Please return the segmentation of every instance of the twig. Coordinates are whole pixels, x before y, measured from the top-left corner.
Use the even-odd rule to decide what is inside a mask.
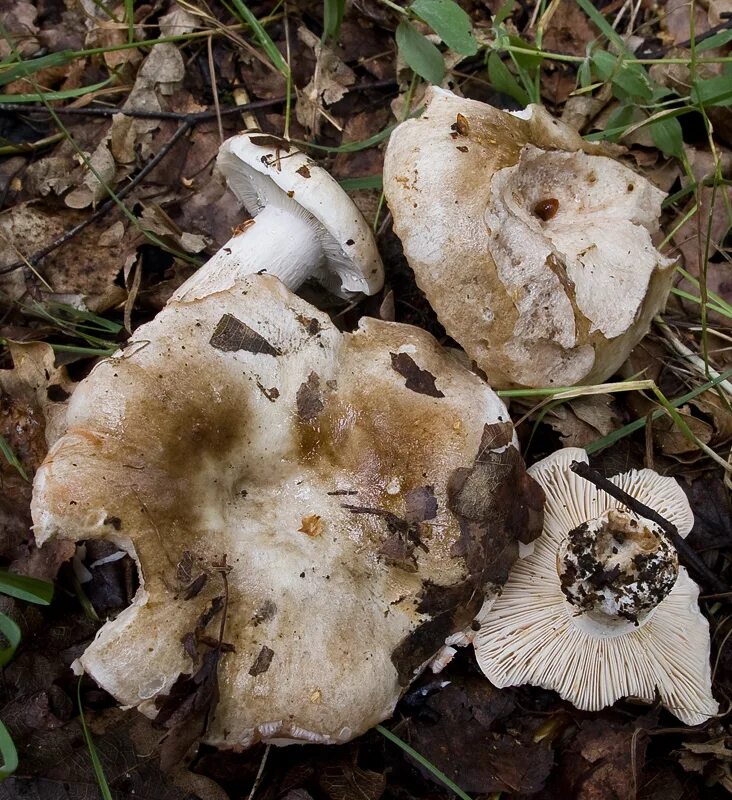
[[[89,217],[80,223],[66,231],[48,245],[27,258],[28,263],[35,266],[45,257],[72,239],[88,226],[102,217],[117,204],[113,198],[104,203]],[[189,121],[182,123],[168,141],[159,151],[137,174],[131,181],[116,194],[116,200],[120,200],[127,196],[165,157],[171,150],[182,136],[190,130],[194,123]],[[26,261],[20,261],[0,268],[0,275],[7,274],[17,269],[27,266]]]
[[[54,108],[55,114],[63,115],[100,116],[105,117],[120,114],[134,118],[147,119],[174,120],[194,124],[218,117],[216,110],[197,112],[151,111],[117,108],[80,108],[68,107],[66,108]],[[249,110],[271,107],[285,102],[286,97],[282,96],[277,98],[253,101],[245,105],[219,109],[222,116],[237,114]],[[47,111],[46,107],[42,104],[10,103],[0,103],[0,111],[15,111],[20,112]]]
[[[253,800],[254,796],[260,785],[263,777],[264,770],[271,747],[271,744],[267,744],[254,782],[248,796],[248,800]]]
[[[725,593],[729,588],[713,573],[679,533],[675,525],[663,517],[654,510],[632,496],[590,467],[587,463],[574,461],[569,468],[578,475],[623,504],[633,512],[654,522],[659,525],[673,543],[683,564],[716,593]]]
[[[213,36],[207,37],[207,46],[208,64],[211,88],[212,92],[218,128],[220,144],[223,144],[224,136],[216,77],[212,43]]]
[[[721,12],[720,17],[723,21],[722,23],[709,29],[708,31],[695,37],[695,46],[720,32],[732,28],[732,12]],[[663,58],[671,47],[670,46],[646,52],[640,47],[635,53],[636,57],[648,58],[652,59]],[[671,46],[681,48],[689,48],[692,43],[690,39]]]
[[[59,115],[100,116],[105,117],[120,114],[134,118],[146,119],[173,120],[195,124],[217,118],[217,116],[229,116],[279,105],[286,102],[288,98],[284,95],[276,98],[252,101],[241,105],[223,108],[217,113],[216,109],[198,112],[152,111],[119,108],[97,107],[62,107],[54,108],[54,112]],[[347,93],[395,87],[397,82],[393,79],[359,83],[347,88]],[[31,112],[46,112],[47,108],[44,104],[16,103],[0,103],[0,111]],[[293,92],[291,99],[296,98]]]

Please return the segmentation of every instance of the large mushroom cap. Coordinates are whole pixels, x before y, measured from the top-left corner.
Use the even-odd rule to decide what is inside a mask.
[[[485,590],[502,584],[517,553],[517,538],[535,535],[543,495],[524,471],[505,406],[481,380],[458,364],[425,331],[367,319],[354,334],[340,334],[327,317],[287,291],[276,278],[251,275],[231,288],[193,302],[172,301],[153,321],[139,328],[124,351],[98,365],[72,396],[66,435],[54,446],[36,476],[32,509],[37,540],[106,538],[127,550],[137,561],[142,585],[132,605],[104,626],[81,658],[84,668],[122,703],[155,715],[155,698],[168,693],[180,674],[192,672],[191,635],[203,617],[203,632],[215,637],[221,618],[206,621],[205,612],[224,589],[216,568],[224,557],[231,568],[224,639],[235,647],[223,655],[219,666],[220,698],[206,740],[223,746],[246,746],[262,738],[341,743],[387,717],[416,672],[439,650],[446,637],[471,622]]]
[[[657,230],[663,194],[643,177],[605,155],[599,146],[586,143],[574,131],[535,105],[518,116],[432,87],[423,116],[403,122],[391,135],[384,165],[384,189],[404,251],[419,284],[450,335],[458,341],[494,387],[564,385],[602,381],[614,373],[648,329],[653,316],[663,307],[672,280],[671,262],[656,252],[650,237]]]
[[[255,216],[268,206],[299,210],[299,215],[312,217],[320,227],[321,243],[325,252],[325,262],[314,277],[338,293],[363,292],[367,294],[375,294],[383,285],[383,266],[370,228],[358,209],[338,183],[328,172],[286,140],[271,135],[247,131],[231,138],[220,147],[217,163],[230,188],[250,213]],[[278,247],[276,240],[271,246]]]
[[[709,625],[697,605],[699,589],[676,559],[676,554],[656,524],[624,509],[622,504],[570,470],[573,461],[588,461],[584,450],[566,447],[534,465],[528,470],[543,488],[546,496],[544,531],[535,544],[534,553],[516,563],[499,599],[486,605],[479,616],[481,626],[474,641],[477,660],[490,682],[499,687],[528,683],[553,690],[582,710],[598,710],[630,695],[652,703],[658,694],[664,706],[686,724],[701,724],[719,711],[711,692]],[[694,523],[687,499],[675,480],[645,469],[629,471],[610,480],[676,526],[680,535],[686,537]]]

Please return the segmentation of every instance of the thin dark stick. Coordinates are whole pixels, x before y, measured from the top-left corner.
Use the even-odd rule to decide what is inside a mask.
[[[20,261],[0,268],[0,275],[4,275],[17,269],[25,267],[29,264],[35,267],[42,259],[77,235],[88,226],[102,217],[116,205],[116,201],[122,200],[161,162],[183,135],[192,128],[193,122],[183,122],[166,143],[158,152],[135,176],[131,181],[116,194],[116,199],[109,199],[104,203],[89,217],[80,223],[66,231],[48,245],[30,256],[27,261]]]
[[[703,34],[701,34],[695,38],[695,46],[722,31],[732,28],[732,12],[722,12],[719,17],[724,21]],[[655,50],[646,52],[640,48],[633,54],[637,57],[654,59],[663,57],[671,47],[666,47]],[[691,40],[687,40],[672,46],[680,48],[689,48],[691,44]]]
[[[148,119],[173,120],[195,124],[218,117],[216,109],[199,112],[151,111],[117,108],[98,107],[68,108],[59,107],[54,109],[54,113],[61,115],[94,116],[107,117],[119,114],[133,118]],[[266,108],[282,104],[288,99],[285,95],[278,98],[258,100],[237,106],[220,109],[220,116],[226,116]],[[36,104],[20,103],[0,103],[0,111],[29,112],[42,112],[47,111],[46,106],[40,103]],[[348,92],[387,88],[396,86],[396,81],[392,79],[381,80],[356,84],[348,88]],[[293,93],[291,99],[296,98]]]
[[[633,512],[658,524],[671,540],[678,553],[680,561],[701,581],[708,585],[716,593],[724,593],[728,591],[728,587],[713,573],[679,533],[677,527],[654,510],[632,496],[590,467],[587,463],[574,461],[569,468],[578,475],[622,503]]]
[[[120,114],[134,118],[147,119],[173,120],[185,122],[192,124],[216,118],[217,114],[215,110],[190,113],[170,111],[149,111],[118,108],[54,108],[54,113],[62,115],[98,116],[105,117]],[[221,115],[230,115],[274,106],[285,102],[286,96],[271,99],[254,101],[234,107],[224,108],[220,110]],[[46,105],[40,104],[9,103],[0,103],[0,111],[32,112],[47,111]]]

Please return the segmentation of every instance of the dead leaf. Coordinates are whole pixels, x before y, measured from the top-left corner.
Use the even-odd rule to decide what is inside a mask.
[[[316,62],[314,72],[308,84],[298,92],[296,115],[299,122],[316,136],[319,131],[322,119],[325,119],[340,129],[339,123],[328,112],[328,107],[341,100],[346,93],[348,87],[354,84],[356,80],[355,74],[336,54],[331,48],[323,44],[320,39],[302,25],[298,30],[298,38],[315,53]]]
[[[188,751],[203,735],[210,715],[215,709],[218,698],[218,663],[222,652],[217,649],[210,649],[204,654],[200,667],[193,673],[180,676],[167,695],[156,698],[156,705],[159,710],[156,719],[156,724],[165,726],[169,732],[163,744],[161,752],[161,768],[166,771],[182,761]]]
[[[620,418],[614,404],[612,395],[590,395],[573,399],[551,409],[545,416],[545,420],[560,436],[563,447],[583,447],[592,441],[608,434],[620,425]]]
[[[559,0],[559,3],[546,26],[542,42],[543,46],[552,51],[584,56],[588,45],[594,41],[599,34],[598,30],[574,0]]]
[[[0,12],[0,20],[4,34],[12,42],[19,55],[26,58],[34,55],[39,50],[39,43],[36,35],[39,30],[36,24],[38,11],[33,4],[24,0],[8,3]],[[7,60],[12,54],[11,48],[4,37],[0,39],[0,57]]]
[[[53,253],[53,257],[45,260],[40,269],[53,292],[46,294],[41,290],[41,296],[47,298],[53,295],[74,295],[82,297],[87,308],[91,310],[99,310],[124,299],[124,291],[114,282],[128,254],[135,252],[140,237],[127,235],[114,244],[103,246],[100,241],[101,234],[110,227],[110,222],[107,218],[90,225]],[[38,203],[23,203],[0,215],[0,267],[27,258],[56,239],[83,220],[87,215],[71,209],[45,207]],[[0,288],[11,300],[22,300],[27,292],[23,270],[16,270],[6,275],[0,275]]]
[[[343,757],[330,759],[320,766],[317,772],[318,785],[330,800],[379,800],[383,794],[386,787],[386,776],[380,773],[362,769],[353,758],[349,760]]]
[[[189,33],[195,30],[200,24],[198,18],[177,3],[173,3],[168,13],[161,16],[158,23],[160,28],[160,32],[162,37],[174,36]]]
[[[568,746],[563,749],[559,760],[557,777],[563,790],[561,795],[588,800],[636,800],[636,788],[633,783],[634,768],[637,781],[641,779],[648,736],[634,735],[638,729],[655,727],[655,716],[651,714],[631,724],[621,724],[606,718],[585,720],[579,723],[579,730]]]
[[[553,761],[552,750],[545,744],[534,744],[530,737],[494,732],[490,729],[497,718],[506,716],[514,708],[510,698],[481,679],[460,679],[430,697],[425,704],[436,716],[434,724],[411,725],[409,731],[409,741],[416,750],[444,772],[466,792],[484,794],[503,791],[520,794],[530,794],[541,790],[549,774]],[[434,780],[428,772],[420,768],[425,777]]]
[[[25,423],[18,418],[13,425],[18,429],[15,435],[10,434],[11,440],[27,463],[32,473],[45,455],[43,448],[48,449],[65,431],[66,422],[65,418],[67,401],[76,385],[69,379],[65,369],[56,367],[54,352],[50,345],[40,342],[24,344],[9,342],[8,347],[12,357],[14,366],[12,370],[0,370],[0,389],[12,405],[21,405],[28,410]],[[27,457],[22,448],[29,448]]]
[[[324,529],[324,524],[320,516],[316,514],[311,514],[302,518],[302,523],[298,531],[306,534],[311,537],[315,537],[321,535]]]
[[[704,742],[692,741],[683,742],[683,749],[677,752],[679,763],[685,771],[703,773],[706,786],[720,785],[728,792],[732,793],[732,749],[729,737],[721,736]]]
[[[91,205],[95,206],[99,201],[107,198],[107,191],[106,187],[114,185],[116,172],[116,163],[106,140],[103,140],[92,154],[85,153],[85,174],[82,186],[75,189],[64,198],[64,202],[69,208],[82,209]]]

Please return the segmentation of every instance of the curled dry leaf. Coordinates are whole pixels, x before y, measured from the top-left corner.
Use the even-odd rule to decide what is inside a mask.
[[[560,436],[563,446],[570,447],[583,447],[592,441],[608,434],[619,426],[620,418],[611,395],[590,395],[569,400],[549,411],[544,419]]]
[[[109,220],[100,220],[88,226],[44,261],[41,271],[52,292],[41,286],[40,293],[43,298],[69,301],[70,296],[81,297],[85,306],[92,310],[102,310],[124,299],[124,291],[114,282],[127,257],[136,250],[138,236],[119,236],[119,226],[103,240],[104,234],[111,228]],[[87,214],[62,208],[52,210],[35,203],[26,203],[15,206],[0,216],[0,267],[26,258],[57,239],[69,229],[85,219]],[[0,277],[0,289],[13,300],[24,300],[27,292],[24,271],[19,269]]]
[[[65,430],[65,412],[68,398],[75,387],[64,369],[55,367],[53,349],[45,343],[20,344],[11,342],[7,344],[13,360],[13,368],[0,370],[0,432],[27,477],[31,478],[45,456],[49,446],[53,444]],[[0,455],[0,555],[12,561],[12,566],[16,571],[46,579],[53,579],[60,565],[73,554],[73,548],[53,546],[47,553],[40,553],[32,544],[31,522],[28,507],[30,499],[30,483],[21,476],[16,468]]]
[[[356,80],[355,74],[335,53],[332,48],[323,44],[320,39],[302,25],[298,30],[298,38],[315,52],[316,62],[314,73],[308,84],[298,92],[296,111],[297,120],[309,131],[317,135],[323,118],[333,124],[334,120],[328,111],[328,107],[341,100],[346,93],[348,87],[354,84]]]

